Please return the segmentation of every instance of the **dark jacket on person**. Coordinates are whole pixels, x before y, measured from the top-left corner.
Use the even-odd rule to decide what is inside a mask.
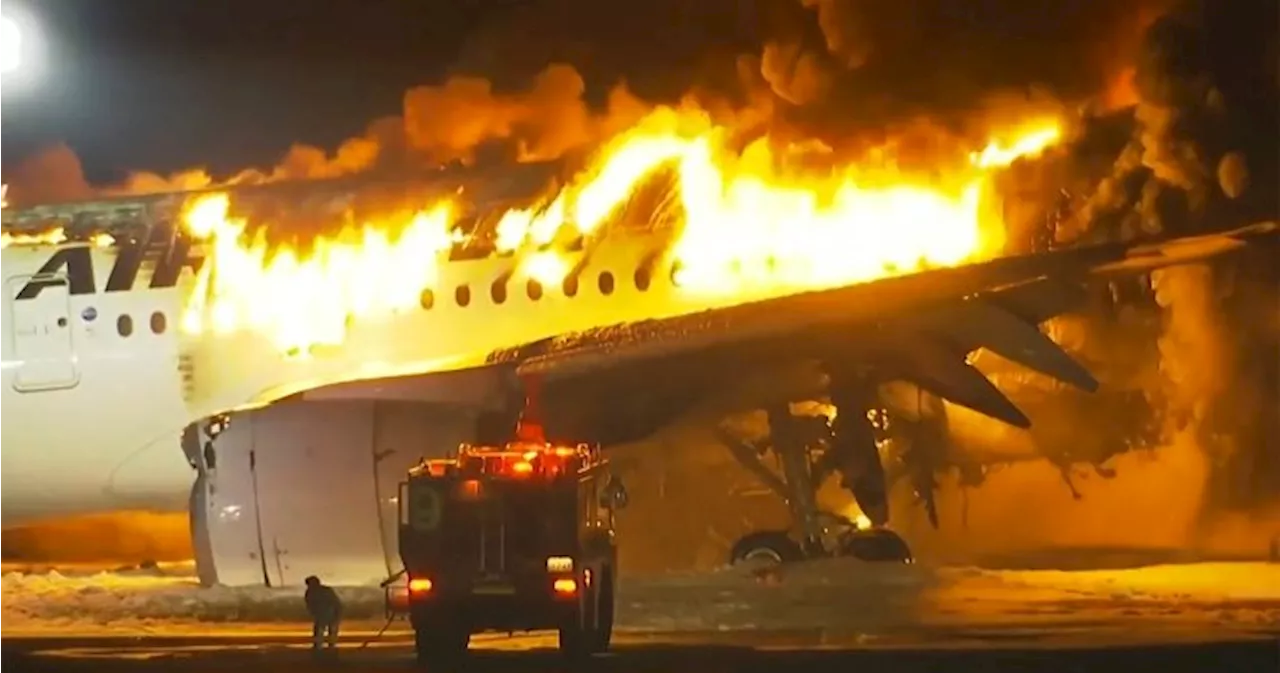
[[[342,610],[342,603],[335,591],[331,587],[318,583],[307,586],[304,596],[304,600],[309,614],[313,620],[320,622],[336,621],[340,619]]]

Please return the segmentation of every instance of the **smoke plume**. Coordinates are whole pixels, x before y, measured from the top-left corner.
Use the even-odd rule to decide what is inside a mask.
[[[465,41],[453,77],[406,91],[399,114],[373,121],[364,133],[331,150],[297,144],[276,164],[214,177],[197,167],[168,175],[139,171],[107,192],[131,193],[295,179],[327,178],[369,171],[396,171],[484,157],[529,161],[552,159],[592,145],[633,120],[648,106],[694,96],[703,106],[740,117],[745,108],[751,121],[781,138],[811,138],[856,156],[928,124],[932,143],[968,143],[989,129],[992,100],[1076,103],[1110,87],[1152,6],[1163,4],[1152,0],[1050,4],[1031,12],[1015,1],[987,3],[972,12],[941,0],[877,3],[852,0],[707,0],[694,6],[674,0],[661,0],[639,7],[572,0],[539,0],[497,12]],[[31,203],[41,191],[24,179],[10,179],[13,203]]]
[[[1271,317],[1280,312],[1280,278],[1270,260],[1275,251],[1260,251],[1234,259],[1162,270],[1145,281],[1102,288],[1097,311],[1050,326],[1060,340],[1073,345],[1104,382],[1104,396],[1126,385],[1137,386],[1146,399],[1157,426],[1148,451],[1100,456],[1115,473],[1110,479],[1087,468],[1068,470],[1083,500],[1073,501],[1060,469],[1045,464],[1016,466],[992,473],[981,490],[967,492],[952,481],[944,505],[969,512],[963,524],[953,509],[950,529],[935,534],[912,525],[923,546],[963,553],[987,553],[1054,545],[1197,549],[1203,552],[1262,554],[1280,531],[1280,443],[1280,339]],[[1276,76],[1276,6],[1267,2],[1189,3],[1174,6],[1151,22],[1140,42],[1130,81],[1135,107],[1085,120],[1083,131],[1072,150],[1024,170],[1019,187],[1033,205],[1011,227],[1049,227],[1044,238],[1059,242],[1114,240],[1219,229],[1277,217],[1280,86]],[[1073,412],[1059,399],[1033,416],[1032,440],[1053,458],[1055,444],[1065,453],[1102,434],[1106,444],[1119,444],[1115,423],[1097,423],[1099,414]],[[1055,191],[1058,202],[1056,217],[1040,217]],[[1014,231],[1013,240],[1033,240],[1034,233]]]
[[[457,75],[439,85],[416,86],[405,93],[401,115],[374,120],[362,135],[348,139],[332,152],[311,145],[294,144],[274,167],[267,169],[248,168],[220,179],[197,167],[165,175],[146,171],[131,172],[121,184],[92,189],[85,181],[78,157],[65,145],[54,146],[21,163],[6,179],[10,184],[10,201],[16,205],[84,199],[94,195],[125,195],[201,189],[219,185],[249,185],[280,181],[326,179],[374,171],[392,173],[458,162],[471,163],[485,147],[496,147],[496,159],[524,162],[552,160],[589,145],[636,122],[649,108],[620,84],[612,89],[602,110],[589,110],[584,98],[585,82],[572,66],[553,63],[538,74],[527,89],[510,93],[496,92],[488,79]]]

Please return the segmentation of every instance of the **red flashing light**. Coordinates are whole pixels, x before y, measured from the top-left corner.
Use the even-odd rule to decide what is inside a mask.
[[[565,595],[571,595],[577,592],[577,584],[575,580],[571,578],[560,578],[553,581],[553,591],[558,594]]]
[[[460,497],[467,500],[473,500],[479,498],[481,489],[481,482],[476,479],[467,479],[460,484]]]
[[[410,594],[422,594],[429,593],[433,588],[433,582],[428,578],[419,577],[415,578],[411,578],[408,583],[408,589]]]
[[[455,459],[456,463],[464,473],[502,477],[524,477],[536,475],[548,478],[554,478],[594,462],[599,455],[585,445],[571,447],[540,442],[516,441],[500,447],[463,445]]]

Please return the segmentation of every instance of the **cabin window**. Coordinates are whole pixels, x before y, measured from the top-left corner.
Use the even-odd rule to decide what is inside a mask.
[[[503,304],[507,298],[506,280],[501,278],[494,281],[491,287],[491,298],[495,304]]]
[[[636,270],[634,276],[634,280],[636,288],[641,291],[646,291],[650,287],[652,279],[652,275],[650,266],[646,264],[641,264]]]
[[[598,287],[601,293],[606,296],[611,295],[614,290],[615,284],[614,278],[611,272],[607,271],[602,271],[598,278]]]
[[[123,337],[129,337],[133,332],[134,327],[132,317],[127,314],[121,314],[117,320],[117,330],[119,335]]]
[[[527,294],[530,300],[537,301],[543,296],[543,288],[541,283],[535,279],[529,279],[527,285]]]
[[[468,306],[471,300],[471,293],[468,285],[465,284],[458,286],[455,292],[455,300],[458,306],[463,307]]]
[[[157,311],[152,313],[150,320],[150,327],[152,332],[157,335],[163,334],[166,330],[167,326],[167,319],[164,313],[159,311]]]
[[[420,305],[423,310],[430,310],[434,305],[434,294],[432,290],[428,288],[429,289],[424,289],[420,295]]]
[[[577,275],[571,274],[564,279],[563,286],[563,290],[566,297],[572,298],[577,295],[579,284]]]

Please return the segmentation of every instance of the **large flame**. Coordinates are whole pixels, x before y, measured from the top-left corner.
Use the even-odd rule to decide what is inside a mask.
[[[212,250],[184,313],[183,328],[198,333],[208,323],[219,332],[245,327],[266,331],[283,349],[293,350],[314,344],[341,344],[347,321],[379,313],[395,312],[416,305],[422,290],[435,284],[439,252],[449,249],[452,204],[444,202],[427,209],[346,228],[336,236],[319,238],[306,256],[289,247],[270,250],[262,228],[249,242],[243,239],[247,221],[229,216],[230,199],[223,193],[197,198],[185,212],[185,223],[194,236],[212,239]]]
[[[998,250],[1002,223],[985,221],[982,197],[990,171],[1053,145],[1062,134],[1056,121],[1043,123],[970,154],[967,166],[945,180],[913,181],[852,166],[819,174],[793,167],[762,138],[737,153],[728,149],[728,130],[714,125],[704,113],[662,107],[603,147],[593,165],[565,187],[530,206],[503,212],[494,231],[497,251],[516,254],[523,272],[548,284],[558,283],[570,268],[555,241],[604,235],[605,225],[648,177],[663,169],[675,170],[675,192],[669,200],[679,225],[665,252],[676,267],[679,291],[731,296],[744,290],[791,291],[834,286],[969,261]],[[453,229],[453,203],[428,204],[422,210],[348,227],[336,236],[318,238],[305,254],[287,245],[271,251],[262,234],[246,236],[246,222],[229,216],[229,198],[223,193],[196,198],[186,211],[186,225],[193,235],[210,238],[212,250],[185,313],[184,326],[190,331],[260,329],[286,351],[304,351],[312,345],[341,343],[349,320],[416,307],[421,292],[435,284],[438,267],[458,235]]]

